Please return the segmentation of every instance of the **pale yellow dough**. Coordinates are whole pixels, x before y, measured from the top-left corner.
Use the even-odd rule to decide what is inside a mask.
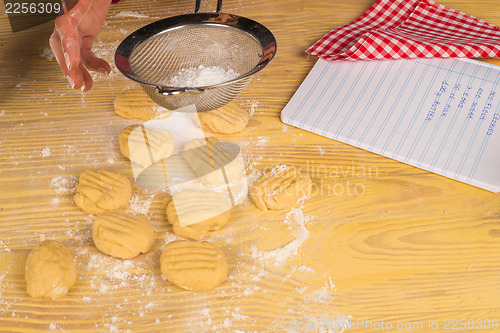
[[[152,224],[145,216],[134,216],[119,212],[110,212],[99,215],[95,220],[92,227],[92,236],[94,243],[99,250],[104,253],[119,258],[132,258],[142,253],[148,252],[152,247],[154,240],[154,229]]]
[[[242,109],[230,103],[217,109],[210,111],[198,113],[195,115],[198,116],[200,126],[203,130],[207,130],[214,133],[223,134],[232,134],[240,132],[244,130],[248,123],[250,118],[248,111]]]
[[[268,171],[261,176],[257,181],[252,184],[250,191],[250,196],[257,207],[265,211],[269,209],[276,210],[289,209],[299,200],[306,197],[311,193],[312,187],[312,182],[309,176],[301,174],[299,169],[292,166],[282,166]]]
[[[121,153],[132,162],[144,168],[146,168],[154,163],[171,156],[174,151],[174,139],[169,131],[153,128],[146,127],[142,125],[132,125],[123,129],[119,134],[119,144]]]
[[[54,299],[64,296],[75,283],[76,279],[76,267],[70,250],[63,244],[56,241],[47,241],[40,244],[31,251],[27,259],[25,275],[27,293],[33,298]]]
[[[216,192],[208,191],[192,191],[188,190],[176,194],[166,208],[168,222],[173,225],[173,230],[176,235],[186,238],[198,240],[210,232],[221,228],[227,223],[231,215],[231,204],[226,200],[224,196]]]
[[[186,161],[194,171],[201,181],[210,185],[215,185],[228,184],[241,177],[245,170],[242,155],[239,146],[233,143],[220,141],[214,138],[208,138],[204,139],[195,139],[191,141],[184,147],[183,156]]]
[[[168,281],[181,288],[194,291],[206,291],[214,289],[218,286],[227,278],[228,272],[228,266],[223,251],[218,247],[210,243],[197,241],[175,241],[167,244],[163,250],[160,257],[161,271]]]
[[[131,198],[132,193],[130,180],[125,176],[108,170],[96,169],[98,170],[87,170],[81,173],[78,184],[76,187],[76,193],[73,198],[74,202],[80,209],[89,214],[101,214],[105,212],[119,210],[125,208],[128,204]]]
[[[147,121],[162,115],[169,114],[168,110],[156,104],[146,93],[142,88],[133,88],[124,91],[114,99],[114,109],[117,114],[127,119],[143,121]]]

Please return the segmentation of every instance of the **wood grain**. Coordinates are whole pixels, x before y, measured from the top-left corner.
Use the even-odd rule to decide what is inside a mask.
[[[388,332],[387,322],[398,332],[443,332],[446,320],[463,319],[472,324],[459,332],[499,332],[500,328],[478,329],[479,320],[500,320],[500,295],[498,291],[498,269],[500,261],[500,196],[280,123],[279,114],[317,60],[303,51],[329,30],[354,20],[372,5],[373,0],[332,1],[226,0],[222,10],[251,18],[267,26],[277,37],[278,53],[271,65],[257,75],[235,102],[248,109],[253,104],[256,110],[245,132],[223,137],[240,145],[250,174],[284,163],[294,165],[310,175],[315,185],[311,197],[290,211],[259,211],[248,198],[234,210],[230,224],[207,239],[224,249],[229,265],[229,279],[214,291],[203,293],[186,292],[161,279],[158,257],[164,245],[175,238],[164,211],[171,195],[165,190],[143,189],[134,184],[133,190],[139,206],[128,210],[135,213],[145,210],[155,226],[157,239],[151,252],[125,262],[100,254],[91,241],[92,217],[80,212],[71,201],[76,177],[87,168],[107,168],[134,178],[128,161],[120,155],[117,136],[120,130],[135,122],[120,118],[113,110],[114,96],[135,85],[114,70],[109,76],[95,75],[95,87],[87,93],[71,91],[47,49],[53,22],[23,32],[11,33],[5,13],[0,16],[0,332],[33,332],[54,330],[100,332],[327,332],[350,319],[351,327],[344,332]],[[78,281],[67,296],[55,302],[30,299],[25,292],[24,267],[29,251],[43,239],[56,239],[73,248],[78,269]],[[111,62],[119,41],[138,28],[159,18],[193,12],[193,1],[123,1],[113,5],[95,46],[96,54]],[[500,26],[498,0],[441,0],[443,4]],[[133,11],[148,17],[140,18],[117,15]],[[205,2],[202,10],[213,11],[216,3]],[[489,59],[485,61],[500,65],[500,59]]]

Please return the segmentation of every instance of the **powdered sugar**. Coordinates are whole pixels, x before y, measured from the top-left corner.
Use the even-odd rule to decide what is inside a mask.
[[[195,68],[182,69],[178,74],[170,79],[168,83],[169,86],[178,87],[199,87],[215,85],[231,80],[241,75],[232,69],[227,69],[227,70],[217,66],[212,66],[208,67],[201,65],[199,67]]]

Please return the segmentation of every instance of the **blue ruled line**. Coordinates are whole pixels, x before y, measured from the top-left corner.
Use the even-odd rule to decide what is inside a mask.
[[[459,145],[462,141],[462,138],[465,131],[468,126],[473,119],[470,119],[468,114],[470,110],[469,108],[469,110],[465,110],[466,116],[459,133],[454,143],[450,153],[445,163],[442,174],[445,174],[451,162],[455,156],[456,151]],[[479,96],[478,98],[477,91],[474,97],[474,98],[474,99],[471,105],[471,107],[475,103],[477,103],[480,98]],[[485,85],[486,81],[482,81],[480,87],[476,90],[478,91],[483,89]],[[486,78],[490,73],[491,69],[490,67],[485,75]],[[479,117],[478,115],[475,116]]]
[[[460,114],[460,109],[458,104],[456,109],[451,122],[446,131],[444,136],[443,141],[440,145],[429,167],[432,172],[438,160],[449,138],[451,132],[455,125],[456,121],[458,118]],[[465,90],[469,88],[472,81],[473,81],[474,77],[469,77],[469,80],[465,88]],[[474,76],[477,72],[480,67],[476,65],[473,75]],[[464,69],[464,72],[468,67],[467,65]],[[461,97],[462,99],[463,97],[463,93]],[[470,64],[469,62],[466,64]],[[460,99],[459,102],[460,104]]]
[[[454,178],[456,179],[459,177],[463,167],[471,149],[472,149],[474,143],[477,137],[478,132],[484,122],[488,127],[488,123],[485,118],[484,120],[478,119],[478,122],[477,122],[473,133],[465,151],[463,155],[458,168],[455,174]],[[493,86],[490,90],[491,92],[495,91],[497,86],[500,82],[500,74],[498,74]]]
[[[411,119],[404,132],[405,134],[408,134],[413,127],[425,100],[426,99],[422,99],[419,104],[414,113]],[[409,135],[405,135],[402,139],[398,144],[392,156],[392,158],[396,158],[398,155],[405,142]],[[442,70],[441,66],[436,67],[440,70],[436,70],[433,75],[431,81],[434,81],[439,72]],[[428,95],[428,94],[431,87],[430,84],[426,89],[424,95],[424,96]],[[424,78],[423,77],[422,75],[420,79]],[[407,160],[404,161],[407,162]]]
[[[343,108],[346,102],[349,98],[352,93],[353,89],[357,84],[361,78],[364,71],[369,61],[363,61],[363,65],[357,76],[356,76],[348,90],[350,92],[349,93],[345,95],[340,104],[337,108],[334,117],[330,118],[330,119],[324,128],[322,132],[322,135],[326,135],[326,134],[333,123],[337,117],[339,113]],[[332,97],[325,108],[326,109],[328,110],[330,106],[333,101]],[[351,71],[354,66],[359,64],[354,62],[351,66],[350,71]],[[337,139],[338,138],[338,134],[332,138]],[[342,85],[339,85],[339,89],[340,87]]]
[[[302,127],[313,113],[316,108],[318,103],[322,100],[325,94],[329,91],[330,87],[335,81],[340,70],[341,66],[336,66],[336,69],[328,79],[328,80],[321,91],[319,96],[316,98],[311,106],[308,110],[305,116],[300,123],[299,126]],[[323,76],[323,72],[327,70],[333,65],[330,61],[322,71],[321,76],[315,83],[316,84],[321,80]],[[312,94],[311,89],[307,95],[308,100]],[[299,107],[302,108],[303,105]],[[312,89],[314,91],[315,88]]]
[[[417,167],[420,167],[428,152],[430,147],[431,143],[434,143],[434,139],[440,126],[442,122],[445,117],[440,115],[429,138],[426,143],[424,148],[417,163]],[[454,84],[449,86],[454,86],[460,83],[464,75],[464,71],[468,68],[468,62],[466,67],[465,66],[459,74],[459,76]],[[453,70],[458,62],[459,61],[455,61],[451,70],[449,70],[445,78],[445,81],[449,81],[451,73],[457,73]],[[446,105],[451,104],[452,99],[451,94],[447,100],[447,104],[443,105],[446,107]],[[433,102],[438,102],[440,96],[437,96]]]
[[[361,100],[362,99],[358,97],[355,102],[351,106],[348,111],[347,115],[342,122],[337,130],[337,132],[341,132],[350,118],[351,116],[355,111],[355,109],[358,105],[358,104]],[[377,72],[381,64],[381,61],[377,61],[375,69],[373,69],[362,88],[361,91],[365,91],[367,88],[371,83],[374,76]],[[352,131],[356,128],[359,123],[359,118],[355,126],[352,128],[350,133],[346,138],[345,140],[348,141],[349,137],[352,133]],[[373,96],[375,92],[371,95]],[[363,109],[366,110],[366,107]]]
[[[381,154],[385,155],[388,146],[392,140],[398,129],[405,115],[405,113],[411,103],[412,103],[416,93],[422,82],[422,79],[426,74],[429,68],[428,63],[425,63],[424,66],[425,66],[418,80],[415,88],[410,95],[410,97],[404,107],[401,111],[395,126],[387,138],[381,150]],[[397,104],[402,96],[403,89],[407,86],[409,80],[412,78],[415,71],[419,64],[421,63],[419,59],[416,59],[410,72],[401,88],[398,93],[398,98],[396,102],[392,105],[389,113],[384,120],[383,124],[382,124],[377,132],[375,139],[370,146],[370,150],[375,145],[393,113]]]
[[[329,63],[326,63],[321,72],[318,78],[310,88],[306,94],[306,98],[302,99],[300,103],[295,110],[289,119],[291,120],[289,121],[294,121],[296,116],[302,109],[305,104],[317,87],[326,73],[327,73],[329,68],[331,65],[330,61]],[[302,121],[301,126],[303,123]]]
[[[475,174],[476,171],[480,161],[481,161],[486,147],[490,138],[493,135],[485,135],[479,151],[477,156],[476,156],[474,164],[472,168],[466,181],[468,183],[470,183]],[[500,103],[499,103],[496,110],[493,114],[494,115],[499,113],[500,111]]]

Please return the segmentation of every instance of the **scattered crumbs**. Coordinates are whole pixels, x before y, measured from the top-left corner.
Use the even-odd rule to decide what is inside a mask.
[[[45,48],[42,53],[38,56],[41,57],[45,58],[50,61],[51,59],[52,61],[55,57],[51,49],[49,48]]]
[[[322,147],[318,146],[317,147],[319,152],[322,156],[325,152],[325,151]]]
[[[284,124],[283,123],[281,130],[284,132],[288,131],[290,127],[288,125]]]
[[[44,233],[40,233],[39,236],[40,242],[42,242],[46,241],[46,235]]]
[[[147,215],[152,201],[153,196],[147,199],[141,199],[138,195],[134,193],[131,198],[129,205],[129,209],[131,214],[136,215]]]
[[[55,177],[51,180],[50,185],[53,189],[54,188],[57,194],[66,194],[73,193],[78,182],[78,177],[74,175],[71,175],[67,177],[59,176]]]
[[[50,148],[48,147],[46,147],[42,149],[41,154],[43,157],[47,157],[52,155],[52,152]]]
[[[107,163],[109,164],[113,164],[115,161],[111,156],[109,159],[108,157]]]
[[[0,110],[0,116],[4,116],[5,114],[5,110]]]
[[[122,11],[120,12],[113,17],[125,17],[142,18],[149,18],[149,16],[142,14],[136,11]]]
[[[49,326],[49,330],[57,330],[59,329],[57,325],[58,324],[52,323],[50,323]]]
[[[20,88],[25,85],[26,85],[26,82],[21,82],[19,83],[14,87],[19,88]]]
[[[120,27],[119,32],[124,34],[128,34],[128,31],[122,28],[121,29]]]

